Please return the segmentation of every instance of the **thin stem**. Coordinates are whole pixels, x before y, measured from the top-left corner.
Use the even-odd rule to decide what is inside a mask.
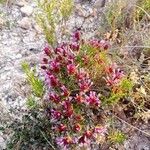
[[[134,6],[142,10],[148,17],[149,19],[150,17],[150,15],[141,7],[136,5]]]
[[[42,134],[44,138],[52,148],[54,150],[55,150],[55,148],[46,137],[44,133],[40,130],[40,131]]]
[[[127,122],[114,114],[113,114],[116,118],[123,122],[129,126],[135,129],[136,130],[137,130],[142,133],[150,137],[150,134],[132,125]]]

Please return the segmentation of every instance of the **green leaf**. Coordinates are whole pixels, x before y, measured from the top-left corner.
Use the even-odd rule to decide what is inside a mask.
[[[27,78],[28,81],[31,87],[34,94],[38,97],[42,97],[44,93],[44,85],[42,81],[37,77],[36,77],[34,72],[30,69],[30,67],[28,63],[24,62],[23,64],[22,62],[22,68],[26,74]]]
[[[132,90],[133,86],[132,80],[131,82],[130,80],[126,78],[122,80],[120,85],[121,89],[125,92],[128,92]]]
[[[28,98],[26,103],[27,107],[31,109],[35,109],[37,106],[37,104],[34,98],[32,96]]]

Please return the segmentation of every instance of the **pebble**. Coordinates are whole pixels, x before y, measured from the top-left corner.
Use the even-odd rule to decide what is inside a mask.
[[[26,29],[26,30],[31,28],[31,22],[30,18],[27,17],[23,17],[20,21],[18,21],[19,26],[24,29]]]
[[[22,13],[26,16],[31,16],[33,12],[33,7],[29,6],[25,6],[20,9]]]
[[[25,0],[18,0],[20,1],[16,2],[16,5],[22,7],[28,4],[27,3]]]
[[[0,16],[0,29],[5,25],[6,21],[2,18]]]
[[[21,54],[18,54],[14,57],[18,59],[22,58],[22,55]]]
[[[39,25],[35,24],[34,27],[34,28],[38,34],[41,34],[42,33],[42,29]]]
[[[5,149],[6,148],[6,144],[4,139],[0,136],[0,148]]]

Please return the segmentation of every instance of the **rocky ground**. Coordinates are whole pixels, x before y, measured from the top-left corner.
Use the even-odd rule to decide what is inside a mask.
[[[38,54],[39,54],[41,50],[45,40],[39,29],[32,16],[34,12],[35,4],[33,3],[28,3],[24,1],[19,1],[12,4],[7,4],[7,6],[3,4],[4,5],[0,4],[0,86],[0,106],[1,110],[0,115],[0,119],[2,122],[5,121],[8,116],[4,117],[4,114],[10,113],[10,110],[17,110],[21,109],[24,105],[25,101],[24,93],[21,93],[21,91],[27,91],[24,75],[21,69],[21,63],[25,60],[34,64],[38,62],[39,58]],[[4,147],[3,142],[5,141],[1,136],[0,138],[0,144],[3,148]]]
[[[21,62],[25,61],[29,62],[33,65],[40,61],[40,54],[43,46],[45,42],[44,36],[42,34],[41,30],[37,24],[34,17],[34,12],[36,8],[36,4],[32,1],[19,0],[14,2],[6,4],[0,4],[0,122],[3,123],[8,120],[16,117],[16,110],[23,110],[25,107],[25,97],[28,92],[27,83],[26,85],[25,76],[21,68]],[[98,26],[98,21],[99,21],[95,15],[93,9],[89,6],[92,6],[87,2],[83,2],[83,4],[77,4],[77,11],[75,15],[71,19],[68,23],[69,23],[70,28],[77,27],[82,27],[85,31],[87,33],[88,37],[92,37],[96,32],[95,28]],[[132,150],[150,150],[150,139],[144,135],[141,135],[141,133],[136,133],[133,135],[126,141],[123,149]],[[0,133],[0,150],[5,148],[5,141],[6,137]],[[97,7],[101,5],[100,1],[96,1],[99,2],[96,4],[93,2]]]

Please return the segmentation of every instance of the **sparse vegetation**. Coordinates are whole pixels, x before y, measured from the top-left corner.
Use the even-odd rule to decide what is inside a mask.
[[[69,150],[74,149],[96,149],[95,147],[102,149],[103,144],[114,147],[123,144],[128,138],[128,134],[122,130],[115,123],[120,120],[120,126],[124,123],[131,128],[149,136],[149,134],[134,126],[140,122],[148,124],[150,117],[149,109],[150,107],[150,94],[149,65],[150,61],[149,22],[150,0],[139,0],[134,3],[129,4],[129,0],[115,0],[107,5],[105,10],[103,24],[100,28],[99,35],[106,40],[100,40],[97,38],[86,39],[86,33],[82,32],[82,28],[75,29],[74,32],[63,32],[67,26],[67,22],[75,8],[74,0],[62,0],[58,1],[54,0],[38,0],[37,21],[41,26],[48,44],[44,48],[43,53],[39,55],[42,59],[40,63],[39,76],[36,70],[36,65],[34,69],[26,62],[22,63],[22,68],[27,77],[27,80],[31,87],[31,95],[26,98],[26,105],[28,109],[21,119],[10,124],[8,128],[13,132],[7,145],[8,149],[38,149],[65,149]],[[66,35],[66,39],[63,41],[62,35]],[[112,119],[113,123],[108,121]]]
[[[116,131],[111,131],[108,137],[109,141],[114,144],[122,144],[124,142],[126,138],[125,134],[120,131],[118,131],[114,130]]]
[[[34,71],[32,71],[27,63],[23,63],[22,66],[22,67],[27,76],[27,79],[32,88],[34,94],[38,97],[42,97],[44,93],[44,86],[42,81],[37,77],[35,75]]]
[[[38,22],[42,28],[46,38],[49,44],[53,45],[51,46],[56,46],[56,45],[58,41],[57,32],[62,32],[61,31],[61,26],[59,30],[60,31],[57,31],[56,26],[59,24],[64,24],[65,26],[65,23],[68,19],[72,12],[74,3],[73,0],[62,0],[58,1],[54,0],[50,1],[44,0],[45,1],[38,0],[39,10],[38,12],[37,10],[37,18]]]

